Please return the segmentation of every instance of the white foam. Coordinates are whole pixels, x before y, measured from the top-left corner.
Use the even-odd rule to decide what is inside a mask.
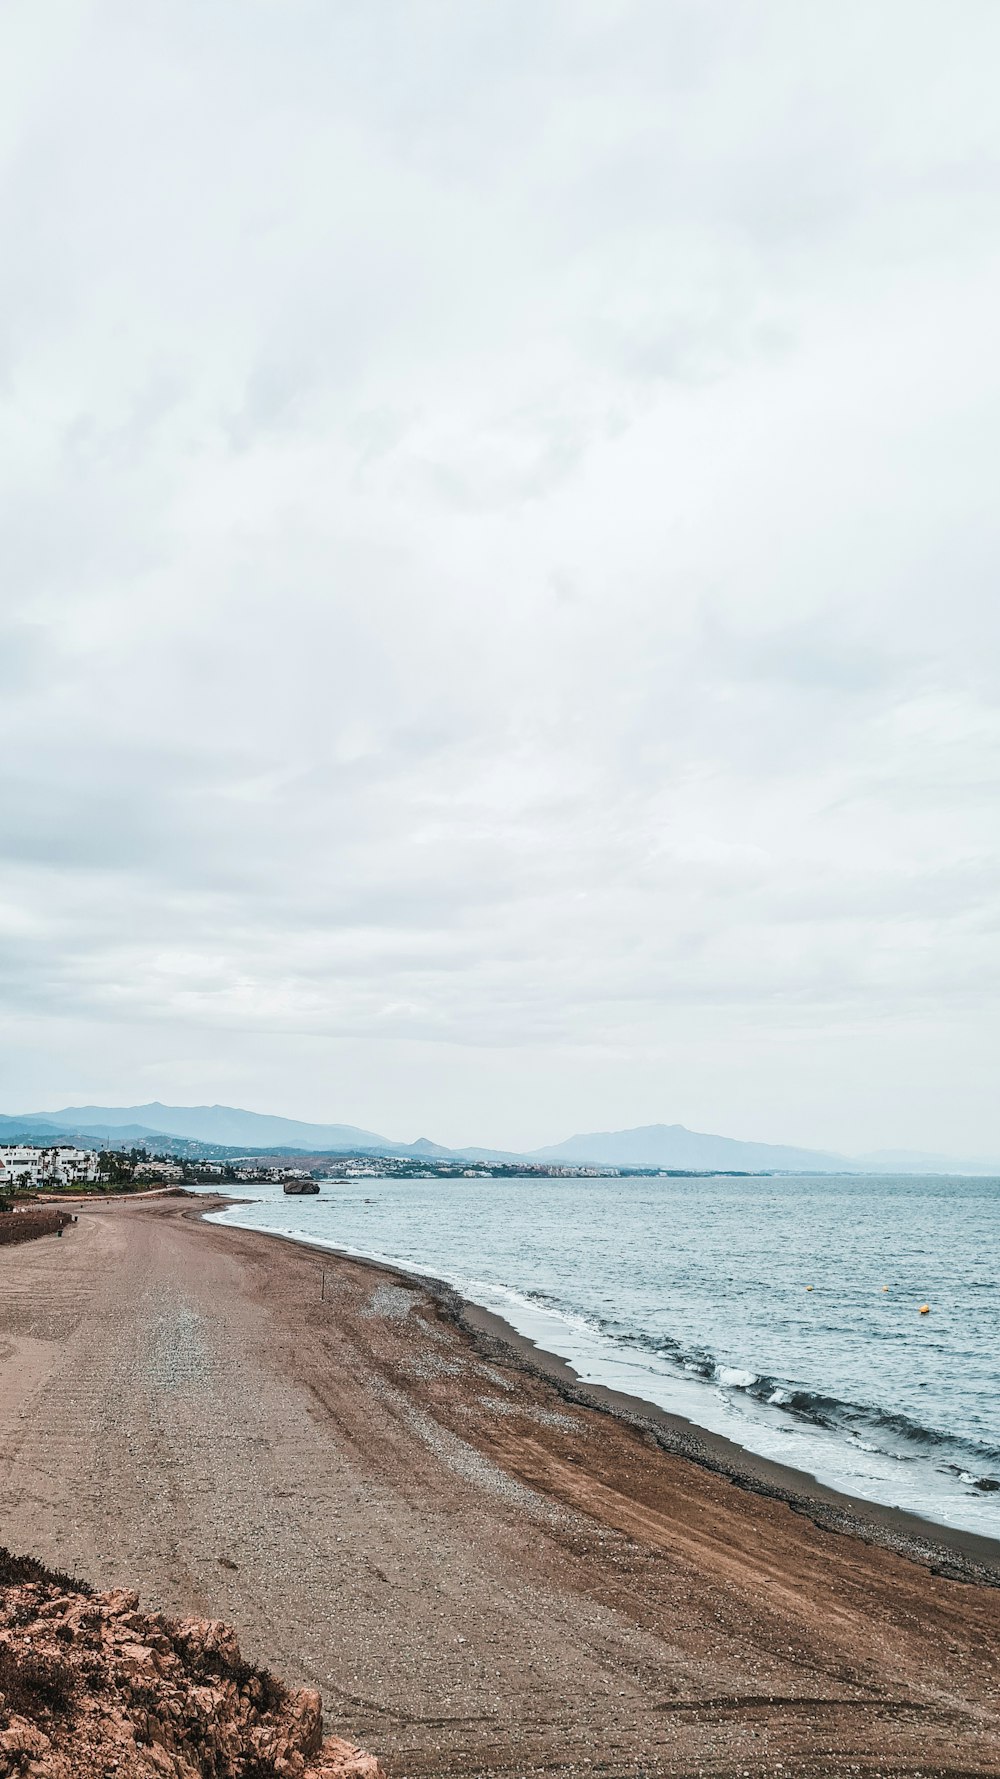
[[[758,1382],[758,1375],[752,1372],[731,1367],[719,1366],[716,1370],[716,1380],[723,1388],[747,1389]]]
[[[633,1346],[624,1348],[610,1331],[585,1314],[541,1300],[536,1293],[479,1274],[479,1269],[427,1263],[405,1253],[382,1247],[373,1231],[361,1244],[344,1239],[349,1232],[341,1223],[336,1235],[309,1233],[299,1227],[293,1237],[318,1249],[338,1250],[360,1259],[371,1258],[427,1278],[444,1280],[470,1299],[502,1314],[522,1335],[566,1359],[581,1378],[651,1401],[691,1422],[737,1440],[746,1448],[785,1462],[855,1496],[890,1502],[948,1524],[995,1536],[998,1496],[970,1491],[974,1478],[966,1472],[945,1490],[921,1462],[906,1463],[864,1442],[781,1413],[773,1415],[750,1392],[760,1375],[739,1365],[718,1365],[707,1387],[701,1368],[690,1358],[679,1365],[666,1354]],[[255,1205],[260,1222],[248,1207],[234,1206],[210,1218],[287,1237],[293,1233],[281,1224],[285,1203],[269,1194]],[[786,1406],[793,1392],[776,1388],[768,1399],[777,1411]],[[516,1277],[516,1259],[512,1254],[508,1262]]]

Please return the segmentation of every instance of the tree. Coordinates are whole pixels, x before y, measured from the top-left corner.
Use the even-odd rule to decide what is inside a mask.
[[[111,1188],[123,1186],[132,1182],[135,1167],[134,1156],[118,1150],[105,1150],[100,1153],[98,1160],[98,1176],[101,1184]]]

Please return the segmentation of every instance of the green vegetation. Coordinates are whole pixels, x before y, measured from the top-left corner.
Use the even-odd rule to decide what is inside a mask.
[[[148,1159],[146,1149],[133,1149],[129,1151],[110,1150],[102,1151],[98,1158],[98,1185],[106,1189],[110,1188],[119,1190],[132,1184],[136,1167],[139,1161]]]

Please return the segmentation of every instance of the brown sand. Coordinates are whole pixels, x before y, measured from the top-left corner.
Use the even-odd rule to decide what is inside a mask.
[[[0,1251],[0,1541],[105,1586],[137,1586],[147,1606],[230,1620],[250,1657],[323,1692],[329,1726],[378,1753],[391,1775],[808,1774],[1000,1774],[1000,1590],[961,1574],[961,1542],[933,1568],[827,1524],[659,1446],[654,1433],[573,1399],[570,1383],[539,1376],[509,1347],[457,1323],[446,1301],[382,1269],[200,1221],[190,1201],[163,1199],[84,1211],[66,1235]]]

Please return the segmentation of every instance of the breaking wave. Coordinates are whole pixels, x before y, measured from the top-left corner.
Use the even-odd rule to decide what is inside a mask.
[[[800,1382],[767,1374],[717,1358],[703,1348],[688,1348],[671,1336],[646,1334],[628,1330],[611,1320],[567,1309],[558,1299],[543,1291],[509,1292],[510,1299],[541,1308],[573,1328],[597,1334],[621,1349],[638,1349],[670,1370],[676,1369],[730,1395],[747,1399],[762,1410],[843,1437],[863,1449],[904,1462],[918,1458],[936,1460],[941,1468],[980,1489],[1000,1489],[1000,1478],[980,1475],[981,1471],[1000,1468],[1000,1446],[971,1439],[919,1422],[901,1412],[812,1389]]]
[[[232,1206],[224,1220],[276,1230],[443,1279],[467,1297],[505,1316],[521,1334],[566,1359],[584,1379],[624,1392],[840,1489],[994,1537],[1000,1528],[1000,1420],[996,1336],[1000,1287],[987,1269],[1000,1226],[1000,1180],[799,1179],[686,1181],[621,1179],[393,1180],[330,1181],[306,1207],[267,1184],[256,1203]],[[918,1305],[931,1297],[930,1320],[917,1320]]]

